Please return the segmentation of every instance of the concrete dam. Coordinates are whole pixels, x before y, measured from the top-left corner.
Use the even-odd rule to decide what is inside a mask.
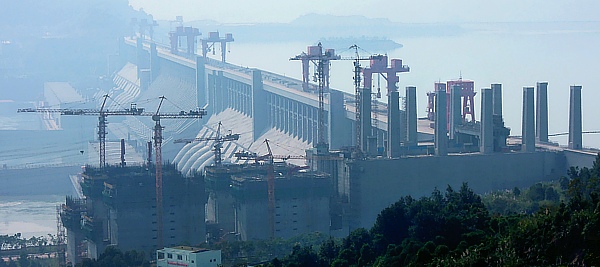
[[[568,148],[548,142],[546,84],[523,88],[523,134],[510,133],[502,118],[502,84],[495,84],[481,90],[480,107],[474,108],[472,81],[452,81],[434,84],[434,92],[429,92],[431,119],[417,119],[416,98],[426,94],[408,86],[402,99],[396,85],[400,73],[411,70],[399,59],[388,60],[387,56],[373,57],[362,72],[365,84],[356,90],[360,97],[325,86],[325,97],[321,103],[316,85],[264,70],[247,68],[172,49],[138,39],[125,38],[120,45],[119,55],[108,62],[114,86],[110,91],[98,92],[98,96],[108,94],[113,101],[106,102],[110,109],[126,103],[140,103],[164,95],[172,104],[162,106],[165,111],[193,110],[199,107],[207,111],[205,118],[167,121],[163,123],[163,159],[171,161],[172,178],[164,178],[178,190],[163,193],[170,203],[191,203],[196,210],[206,205],[206,211],[191,211],[171,205],[170,237],[166,236],[164,245],[169,246],[192,240],[196,242],[221,240],[227,235],[239,240],[252,240],[279,237],[286,238],[299,234],[317,231],[343,237],[356,228],[373,226],[379,212],[405,195],[421,197],[435,189],[458,188],[465,182],[478,193],[529,186],[537,182],[556,180],[565,174],[570,166],[590,167],[598,152],[581,150],[581,87],[571,86],[571,116]],[[87,209],[99,209],[97,218],[89,217],[91,233],[96,231],[96,240],[88,240],[88,255],[97,255],[104,246],[126,244],[128,248],[142,247],[150,253],[157,247],[147,245],[156,239],[156,231],[152,230],[156,216],[152,211],[153,200],[146,197],[147,203],[132,203],[120,190],[132,190],[143,185],[149,195],[152,173],[141,168],[138,183],[130,184],[98,172],[85,174],[84,181],[96,195],[96,202],[110,201],[100,209],[98,204],[69,200],[75,208],[68,209],[70,218]],[[146,142],[153,138],[153,122],[150,118],[128,117],[107,125],[111,139],[126,139],[139,154],[146,154]],[[143,227],[147,234],[144,244],[119,239],[117,223],[127,224],[126,216],[118,216],[120,206],[131,210],[146,209],[137,217],[150,222]],[[371,100],[371,74],[384,74],[387,81],[387,104]],[[222,164],[215,163],[216,140],[221,138],[223,131],[238,135],[235,139],[217,145]],[[272,165],[252,163],[266,154],[285,160]],[[203,141],[180,144],[174,141],[193,137]],[[118,157],[107,158],[108,165],[118,165]],[[193,189],[202,190],[203,195],[193,197]],[[269,182],[269,173],[274,176],[274,190]],[[474,111],[479,111],[480,122],[474,119]],[[83,233],[73,241],[86,239]],[[81,255],[71,246],[72,255]],[[318,145],[323,141],[328,145],[324,149]],[[68,229],[76,234],[82,229]],[[238,155],[255,155],[248,159]],[[193,188],[182,186],[189,183],[194,184]],[[116,196],[108,200],[99,196]],[[320,102],[325,113],[320,115]],[[197,174],[204,174],[204,181]],[[534,90],[538,97],[534,102]]]

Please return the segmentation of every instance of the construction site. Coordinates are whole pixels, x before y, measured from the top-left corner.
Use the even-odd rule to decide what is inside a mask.
[[[570,166],[590,166],[598,152],[582,149],[581,86],[570,86],[569,145],[565,148],[549,141],[547,91],[549,82],[538,82],[535,87],[523,87],[522,133],[514,133],[505,125],[502,108],[502,83],[485,86],[476,94],[474,81],[460,79],[434,83],[430,93],[410,85],[403,90],[397,87],[401,74],[412,71],[401,59],[392,59],[385,55],[361,56],[355,45],[355,56],[346,58],[320,44],[308,46],[307,51],[288,59],[301,62],[302,81],[264,70],[237,66],[226,62],[226,46],[234,40],[233,35],[211,32],[203,39],[198,28],[179,26],[169,33],[169,45],[155,43],[144,27],[135,37],[121,39],[118,55],[107,62],[113,85],[96,93],[97,104],[90,108],[59,108],[41,103],[18,111],[40,113],[51,126],[61,117],[97,116],[97,142],[92,143],[93,160],[86,163],[79,177],[81,196],[67,197],[59,211],[61,224],[66,228],[67,260],[76,264],[84,258],[96,258],[108,246],[116,246],[123,250],[140,250],[151,256],[159,249],[182,245],[193,246],[208,242],[286,238],[317,231],[341,238],[360,227],[369,228],[374,224],[379,212],[403,196],[419,197],[449,185],[456,188],[465,182],[478,193],[529,186],[537,182],[555,180],[566,174]],[[347,59],[354,72],[354,94],[330,88],[330,62]],[[427,117],[417,118],[417,96],[427,96]],[[157,111],[149,111],[136,105],[146,99],[159,100]],[[385,93],[374,86],[374,75],[386,83]],[[206,54],[221,49],[221,60],[210,59]],[[202,49],[201,55],[195,55],[198,47]]]

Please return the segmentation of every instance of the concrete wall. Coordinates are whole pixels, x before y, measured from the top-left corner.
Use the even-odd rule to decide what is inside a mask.
[[[286,178],[275,178],[275,212],[274,217],[275,237],[284,238],[290,238],[302,234],[314,232],[329,233],[330,219],[330,211],[329,207],[331,191],[331,182],[329,178],[319,178],[295,177],[290,179]],[[240,190],[236,197],[236,229],[242,240],[253,240],[266,239],[270,238],[268,203],[266,180],[250,180],[234,183],[235,190]]]
[[[157,243],[157,228],[155,183],[154,170],[144,171],[140,169],[128,168],[111,168],[108,180],[96,173],[90,174],[95,179],[88,179],[93,185],[90,190],[84,191],[87,199],[91,204],[88,208],[88,216],[92,216],[94,223],[93,237],[87,242],[93,245],[88,249],[90,253],[100,255],[107,245],[115,245],[123,251],[134,250],[143,251],[150,257],[156,249]],[[198,244],[206,241],[205,210],[206,197],[203,178],[197,177],[191,177],[185,178],[169,169],[164,169],[163,190],[163,245],[172,246],[183,244]],[[106,187],[104,181],[112,186]]]
[[[350,172],[347,177],[350,188],[350,219],[350,230],[357,227],[371,227],[380,211],[396,201],[403,196],[410,195],[417,198],[428,195],[436,188],[443,191],[449,185],[457,190],[464,181],[477,193],[483,193],[503,189],[510,189],[514,187],[525,187],[539,181],[545,181],[557,179],[566,172],[565,159],[563,154],[551,152],[538,152],[532,153],[451,155],[442,157],[430,156],[402,158],[390,160],[375,160],[357,161],[349,165]]]
[[[566,166],[569,167],[573,166],[576,167],[582,168],[584,167],[591,168],[597,156],[598,155],[590,152],[579,151],[577,150],[565,149],[563,152],[566,158]]]

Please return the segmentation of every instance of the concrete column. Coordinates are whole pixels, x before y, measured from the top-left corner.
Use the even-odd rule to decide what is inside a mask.
[[[208,76],[207,74],[207,80],[208,86],[207,90],[208,92],[207,99],[208,103],[207,110],[209,115],[215,114],[218,112],[217,107],[217,93],[216,95],[217,89],[216,91],[217,83],[217,74],[216,70],[212,70]]]
[[[217,101],[218,105],[216,108],[215,112],[218,113],[222,112],[227,107],[226,104],[228,101],[228,96],[224,81],[223,71],[217,71],[216,82],[216,89]]]
[[[462,122],[462,116],[461,93],[461,88],[459,85],[455,85],[451,88],[450,95],[450,117],[449,115],[450,121],[449,137],[452,141],[457,139],[456,134],[456,129]]]
[[[493,96],[493,115],[498,115],[502,117],[502,112],[503,114],[502,107],[502,84],[491,84],[491,88]]]
[[[480,148],[480,152],[484,154],[488,154],[494,152],[493,135],[493,93],[492,89],[488,88],[483,88],[481,91],[481,119]]]
[[[288,134],[293,135],[293,118],[292,104],[292,100],[288,98],[286,98],[285,105],[286,112],[286,116],[287,124],[286,123],[287,132]]]
[[[352,137],[350,129],[351,123],[346,117],[346,111],[344,107],[344,94],[340,91],[334,90],[330,90],[329,96],[328,111],[328,142],[331,149],[339,149],[344,146],[352,146]]]
[[[154,42],[150,44],[150,60],[151,78],[151,82],[152,82],[158,77],[160,70],[160,66],[159,59],[156,46],[156,42],[155,44]]]
[[[447,146],[448,142],[447,131],[447,107],[446,84],[439,83],[436,89],[435,104],[435,123],[434,136],[435,146],[435,155],[439,156],[443,156],[447,155]]]
[[[568,147],[571,149],[582,149],[582,121],[581,98],[581,86],[570,86],[570,100],[569,123],[569,140]]]
[[[264,89],[261,70],[256,69],[252,69],[252,114],[251,116],[253,120],[253,140],[255,141],[268,129],[268,125],[269,107],[267,101],[267,93]]]
[[[401,138],[401,131],[399,103],[399,91],[392,91],[388,93],[388,123],[387,127],[388,131],[388,156],[393,158],[401,156],[400,146]]]
[[[492,104],[494,107],[494,115],[498,115],[502,116],[502,84],[497,83],[493,83],[492,86],[492,93],[493,97]]]
[[[548,142],[548,111],[547,90],[548,82],[538,82],[536,85],[536,141],[541,142]]]
[[[417,114],[416,87],[409,86],[411,87],[406,87],[406,110],[407,132],[407,136],[406,140],[409,145],[417,145],[418,140],[417,135]]]
[[[523,87],[523,107],[522,130],[522,151],[527,152],[535,152],[535,131],[534,96],[534,87]]]
[[[197,55],[196,60],[196,79],[197,101],[197,107],[204,108],[208,102],[208,95],[207,91],[206,78],[206,74],[205,61],[203,57]]]
[[[150,85],[151,81],[151,70],[147,69],[141,69],[140,71],[139,69],[140,90],[143,92],[147,91]]]
[[[371,103],[371,87],[365,87],[360,90],[361,98],[360,96],[361,101],[360,105],[361,115],[360,113],[361,133],[361,142],[360,147],[363,152],[368,152],[368,140],[367,142],[368,137],[372,135],[371,112],[372,112]]]
[[[140,77],[140,75],[141,69],[145,68],[144,67],[143,60],[143,51],[144,53],[143,47],[143,43],[142,39],[137,39],[136,44],[136,60],[137,70],[137,74],[138,80]]]
[[[138,79],[140,76],[139,77],[141,70],[150,68],[150,57],[149,53],[145,50],[144,51],[143,43],[141,39],[137,39],[136,48],[136,60]]]
[[[368,155],[373,157],[377,155],[378,154],[377,149],[377,137],[378,136],[375,135],[367,137],[367,147],[368,147],[367,151]]]

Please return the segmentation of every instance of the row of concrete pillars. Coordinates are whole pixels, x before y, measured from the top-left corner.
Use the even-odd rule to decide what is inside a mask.
[[[522,152],[534,152],[536,142],[548,142],[548,121],[547,82],[537,82],[536,89],[535,107],[534,103],[534,87],[523,87]],[[445,114],[447,102],[446,93],[446,84],[437,84],[435,106],[436,104],[434,139],[436,155],[448,155],[448,139],[455,139],[455,127],[461,123],[460,87],[451,88],[450,99],[450,114]],[[491,153],[498,150],[494,148],[499,145],[494,123],[495,118],[502,119],[502,84],[492,84],[490,88],[482,88],[481,93],[481,116],[479,146],[480,153]],[[581,86],[570,86],[569,136],[568,147],[572,149],[582,149],[582,144]],[[449,136],[445,133],[449,132]]]
[[[443,156],[448,154],[449,141],[451,140],[456,144],[458,141],[457,127],[463,123],[463,107],[461,103],[461,92],[462,88],[458,85],[454,85],[450,90],[450,101],[448,101],[446,84],[442,83],[436,83],[435,94],[435,108],[434,149],[435,155]],[[502,84],[492,84],[490,88],[483,88],[481,96],[481,130],[479,144],[480,153],[492,153],[495,149],[494,122],[494,117],[502,118]],[[449,103],[451,109],[446,109]]]
[[[536,86],[536,102],[535,115],[533,114],[534,106],[534,87],[523,87],[523,111],[522,134],[522,150],[526,152],[531,152],[535,151],[535,142],[548,142],[548,111],[547,92],[548,82],[538,82]],[[570,87],[569,118],[568,145],[569,149],[582,149],[582,122],[581,99],[581,92],[582,86],[575,85]]]
[[[402,153],[402,143],[406,146],[413,146],[417,145],[417,112],[416,87],[410,86],[405,88],[405,111],[403,115],[400,109],[400,99],[398,91],[393,91],[388,94],[388,111],[387,115],[388,121],[387,133],[385,145],[385,150],[388,157],[399,157]],[[373,131],[371,113],[372,115],[371,100],[371,89],[368,87],[361,89],[361,116],[360,120],[361,126],[361,142],[359,145],[362,151],[370,155],[378,155],[377,147],[378,145],[377,137]]]

